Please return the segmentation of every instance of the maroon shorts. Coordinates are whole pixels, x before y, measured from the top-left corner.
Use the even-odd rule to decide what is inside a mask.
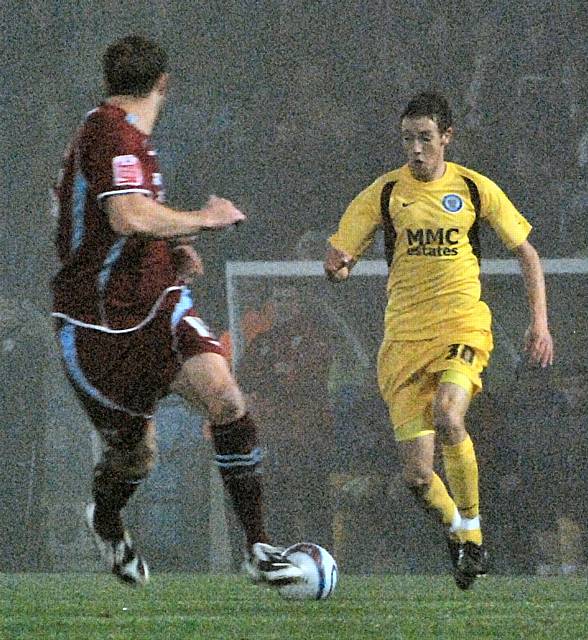
[[[108,431],[118,432],[117,439],[136,438],[142,432],[147,419],[153,415],[158,401],[169,393],[170,386],[184,362],[191,357],[203,353],[216,353],[225,356],[225,351],[208,327],[194,311],[189,293],[172,292],[154,318],[142,328],[126,333],[110,333],[63,322],[57,329],[63,362],[69,379],[96,428],[107,438]]]

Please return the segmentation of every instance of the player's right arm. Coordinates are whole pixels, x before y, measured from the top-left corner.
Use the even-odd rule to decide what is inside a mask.
[[[335,282],[346,280],[349,276],[351,268],[371,243],[377,229],[381,224],[379,201],[383,180],[380,178],[371,185],[362,191],[349,205],[340,220],[336,233],[330,237],[324,262],[324,269],[328,279]]]
[[[111,226],[118,235],[142,235],[164,239],[184,238],[196,235],[203,230],[222,229],[245,220],[245,215],[228,200],[212,195],[202,209],[193,211],[177,211],[140,193],[126,193],[107,197],[104,206]]]
[[[150,154],[145,140],[117,114],[100,108],[89,114],[77,142],[76,156],[80,171],[88,184],[88,191],[94,193],[115,233],[126,236],[137,235],[161,239],[183,239],[196,235],[203,229],[221,229],[244,220],[246,216],[227,200],[212,195],[202,209],[194,211],[177,211],[163,204],[155,186],[149,176],[154,176],[159,167]]]
[[[329,244],[327,248],[324,264],[325,273],[328,279],[333,282],[337,282],[345,280],[349,277],[350,269],[353,262],[353,256],[345,251],[342,251]]]

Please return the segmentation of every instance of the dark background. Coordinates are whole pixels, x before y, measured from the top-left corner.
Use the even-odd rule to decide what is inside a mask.
[[[302,235],[311,239],[303,257],[320,259],[325,236],[332,230],[349,200],[377,176],[403,161],[397,138],[398,113],[413,94],[428,87],[444,91],[454,107],[456,137],[449,157],[495,179],[534,226],[532,241],[544,257],[588,257],[588,157],[586,41],[587,5],[578,1],[512,3],[439,1],[302,2],[282,1],[145,2],[4,0],[0,5],[1,43],[0,138],[3,213],[0,219],[2,368],[0,429],[2,465],[0,570],[87,567],[88,541],[80,527],[81,506],[87,498],[92,445],[88,425],[63,381],[51,341],[49,280],[56,267],[52,241],[54,227],[49,196],[66,143],[85,113],[102,99],[100,55],[113,40],[134,32],[158,38],[170,51],[172,85],[168,103],[155,132],[170,204],[195,209],[212,193],[233,199],[250,217],[238,232],[203,236],[199,244],[208,275],[197,284],[198,303],[210,325],[219,333],[228,326],[224,271],[226,260],[279,260],[297,258]],[[586,345],[586,275],[549,281],[552,320],[560,354],[558,385],[568,369],[585,386],[582,366]],[[518,346],[525,321],[522,289],[488,287],[488,300],[496,306],[497,331]],[[205,566],[207,525],[200,522],[200,549],[176,559],[181,566]],[[531,437],[539,468],[549,468],[543,434]],[[484,257],[507,257],[492,234],[484,234]],[[358,303],[348,319],[361,332],[364,326],[363,293],[357,292]],[[516,413],[496,391],[491,416],[510,416]],[[184,498],[183,518],[197,523],[192,498]],[[207,445],[195,437],[193,456],[207,458]],[[164,424],[182,423],[173,405],[163,416]],[[206,503],[208,484],[199,479],[192,485]],[[547,402],[537,399],[523,415],[539,411]],[[169,499],[170,478],[160,480],[165,500]],[[176,461],[173,437],[163,453]],[[249,298],[255,304],[263,298],[265,284]],[[550,512],[539,524],[549,527],[556,517]],[[379,329],[374,328],[369,341],[372,354]],[[586,434],[580,430],[572,441],[584,443]],[[503,371],[498,351],[495,378]],[[555,414],[556,429],[566,421]]]

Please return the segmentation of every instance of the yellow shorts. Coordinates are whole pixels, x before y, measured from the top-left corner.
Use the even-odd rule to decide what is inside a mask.
[[[466,388],[473,396],[482,389],[481,373],[487,365],[493,345],[491,332],[485,331],[472,331],[446,337],[413,341],[384,341],[378,354],[378,382],[382,396],[388,407],[390,418],[397,440],[406,440],[427,432],[432,432],[432,403],[440,381],[452,382]]]

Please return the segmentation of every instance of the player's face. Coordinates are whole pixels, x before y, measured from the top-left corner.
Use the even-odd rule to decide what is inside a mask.
[[[429,117],[405,117],[401,123],[401,134],[403,147],[407,156],[408,165],[414,178],[424,181],[429,181],[441,178],[445,171],[444,156],[445,148],[451,138],[451,128],[441,134],[436,122]]]

